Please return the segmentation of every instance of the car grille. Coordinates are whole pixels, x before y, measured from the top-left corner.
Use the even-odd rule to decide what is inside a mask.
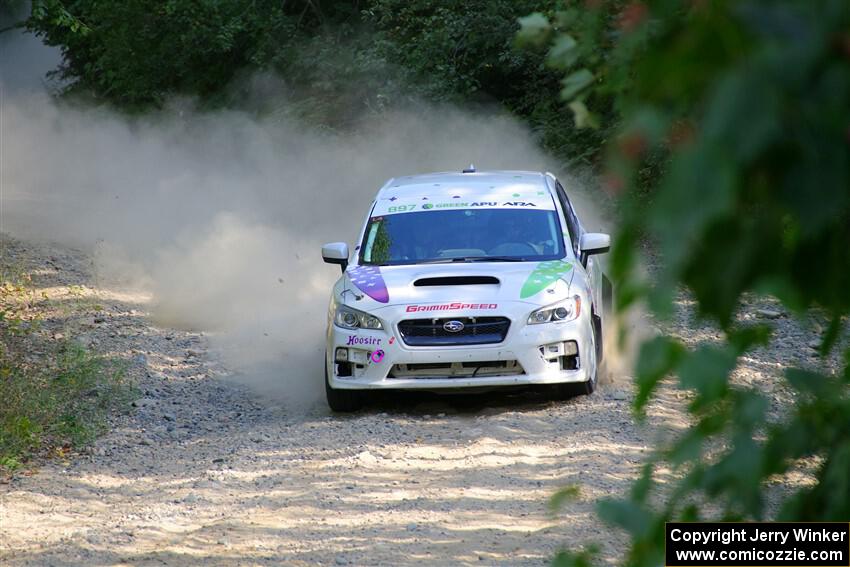
[[[409,346],[463,346],[500,343],[505,340],[510,324],[510,319],[503,317],[459,317],[457,318],[420,319],[412,319],[401,321],[398,326],[402,341]],[[443,327],[449,321],[455,321],[463,324],[463,329],[457,333],[448,331]]]
[[[388,375],[388,379],[431,379],[499,377],[524,375],[525,371],[517,360],[490,360],[490,361],[431,363],[401,363],[393,365]]]

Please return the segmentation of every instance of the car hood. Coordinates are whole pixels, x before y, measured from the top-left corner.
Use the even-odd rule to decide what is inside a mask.
[[[556,260],[552,261],[515,263],[509,262],[438,264],[427,264],[396,266],[350,266],[345,272],[343,289],[349,289],[368,303],[358,305],[374,309],[386,306],[421,304],[452,303],[474,304],[519,301],[537,305],[546,305],[567,296],[575,271],[573,262]]]

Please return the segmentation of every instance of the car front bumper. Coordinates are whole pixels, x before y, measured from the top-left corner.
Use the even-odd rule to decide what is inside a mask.
[[[435,390],[584,382],[590,378],[593,341],[589,318],[583,315],[574,321],[533,325],[525,324],[526,318],[511,317],[511,326],[504,341],[497,344],[466,346],[412,347],[404,344],[396,326],[385,324],[386,330],[348,330],[329,324],[327,338],[327,363],[329,385],[335,389],[416,389]],[[339,365],[336,359],[337,349],[345,349],[348,360]]]

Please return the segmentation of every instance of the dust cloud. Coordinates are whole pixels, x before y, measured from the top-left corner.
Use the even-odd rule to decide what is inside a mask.
[[[414,173],[460,169],[472,161],[481,169],[556,170],[555,164],[538,149],[530,132],[518,122],[497,112],[475,113],[451,107],[418,105],[409,110],[359,117],[356,131],[328,134],[276,114],[265,118],[237,111],[198,112],[189,101],[177,100],[164,110],[141,117],[128,117],[108,110],[61,102],[42,91],[4,88],[0,110],[2,189],[0,196],[0,229],[20,238],[50,240],[94,251],[99,277],[148,290],[154,295],[153,317],[163,324],[206,331],[227,365],[242,379],[262,389],[273,401],[308,408],[321,398],[324,329],[329,291],[339,272],[338,267],[321,263],[320,245],[331,240],[353,242],[373,195],[387,178]],[[601,216],[595,216],[589,230],[605,227]],[[583,197],[579,206],[590,214],[590,201]]]

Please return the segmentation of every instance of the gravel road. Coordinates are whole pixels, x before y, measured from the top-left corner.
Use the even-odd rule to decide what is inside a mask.
[[[685,394],[667,387],[650,409],[648,422],[638,425],[631,415],[629,378],[618,375],[594,395],[556,404],[533,394],[444,397],[417,394],[384,397],[366,410],[351,416],[334,416],[321,404],[296,412],[238,383],[210,352],[203,333],[160,328],[150,322],[150,296],[96,284],[89,272],[90,260],[82,252],[3,239],[6,260],[20,262],[38,276],[34,278],[56,304],[70,292],[97,302],[101,310],[70,322],[78,339],[101,351],[127,359],[141,395],[124,414],[113,417],[112,430],[87,449],[64,460],[54,460],[0,485],[0,565],[545,565],[559,548],[593,541],[601,544],[603,560],[612,564],[625,547],[624,535],[607,530],[593,515],[593,503],[601,497],[623,494],[658,437],[684,425],[682,406]],[[776,378],[786,362],[815,360],[810,344],[817,330],[769,312],[789,352],[762,352],[745,360],[737,378],[770,391],[779,405],[787,395]],[[665,330],[689,337],[693,342],[718,338],[710,328],[696,327],[683,300],[682,314]],[[554,491],[571,483],[580,486],[579,498],[556,513],[547,504]],[[766,318],[759,311],[777,308],[759,303],[741,315]]]

